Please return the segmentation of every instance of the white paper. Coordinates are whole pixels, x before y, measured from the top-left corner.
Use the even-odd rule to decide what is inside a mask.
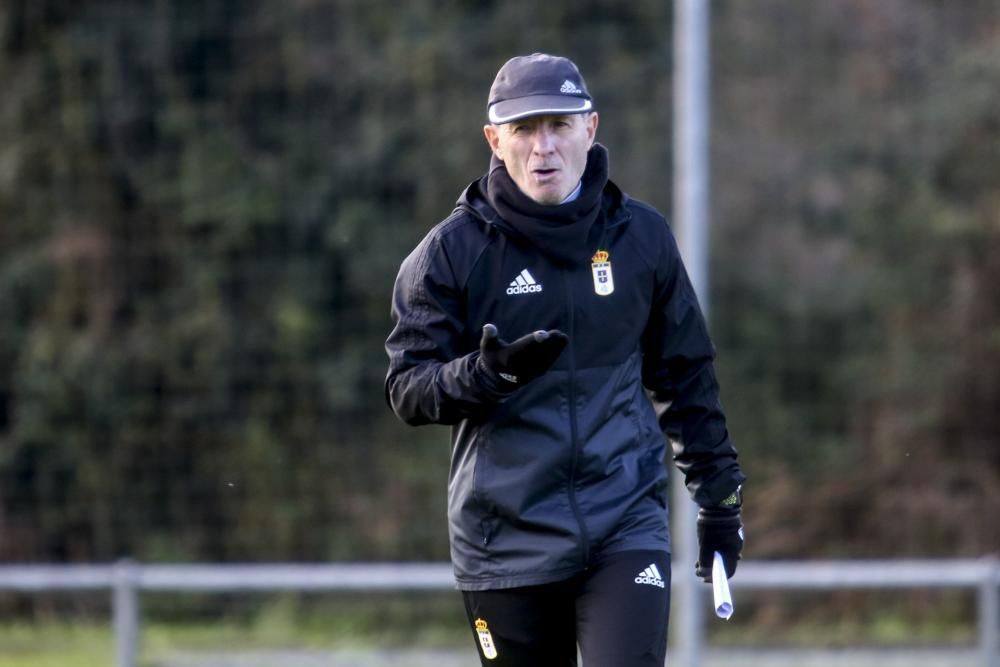
[[[723,559],[719,552],[714,552],[712,576],[714,599],[715,612],[718,617],[727,620],[733,615],[734,609]]]

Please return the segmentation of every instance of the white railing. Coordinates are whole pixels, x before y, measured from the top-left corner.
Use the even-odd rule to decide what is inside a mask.
[[[446,590],[454,588],[451,567],[446,563],[397,563],[213,565],[154,565],[123,561],[110,565],[0,565],[0,590],[22,591],[111,590],[117,667],[136,667],[137,663],[141,619],[139,597],[142,592],[197,592],[411,590]],[[745,562],[731,583],[738,607],[738,591],[754,589],[788,589],[811,590],[915,588],[953,588],[977,590],[980,664],[984,667],[1000,667],[1000,562],[996,559],[962,560],[785,562]],[[693,656],[691,667],[701,665],[702,647],[698,645],[677,647],[683,655]],[[704,614],[702,607],[675,610],[677,614]],[[674,572],[690,572],[692,568],[676,563]]]

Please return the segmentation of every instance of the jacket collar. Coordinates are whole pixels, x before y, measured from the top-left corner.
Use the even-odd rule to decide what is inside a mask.
[[[456,209],[466,211],[508,235],[521,240],[556,260],[573,264],[590,260],[590,255],[595,248],[576,249],[559,247],[558,242],[553,239],[537,239],[531,230],[513,223],[498,212],[489,195],[490,172],[467,186],[457,201]],[[594,242],[595,231],[602,231],[628,222],[632,218],[628,208],[629,196],[605,176],[600,194],[600,211],[595,222],[602,230],[593,230],[588,234],[591,246]],[[606,175],[607,151],[601,144],[595,144],[588,159],[588,167],[584,177],[586,187],[587,171],[592,171],[591,166],[595,149],[603,154],[596,158],[604,161],[604,171]],[[567,205],[560,205],[550,208],[557,209]],[[490,164],[495,169],[497,165]]]

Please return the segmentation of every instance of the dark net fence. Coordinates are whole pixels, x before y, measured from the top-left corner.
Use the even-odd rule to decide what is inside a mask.
[[[525,16],[514,3],[449,2],[9,1],[0,6],[0,379],[0,561],[101,561],[127,556],[147,561],[236,561],[448,558],[444,510],[449,448],[445,429],[403,427],[388,413],[382,390],[390,292],[397,265],[430,226],[448,214],[462,186],[485,171],[488,155],[481,134],[487,90],[497,68],[510,55],[538,50],[566,53],[579,62],[602,112],[599,137],[610,149],[612,177],[632,194],[670,212],[671,15],[666,1],[544,3]],[[1000,549],[1000,531],[980,520],[1000,510],[1000,219],[1000,12],[995,2],[847,0],[827,3],[713,2],[713,217],[712,316],[725,402],[750,481],[748,488],[749,557],[976,555]]]

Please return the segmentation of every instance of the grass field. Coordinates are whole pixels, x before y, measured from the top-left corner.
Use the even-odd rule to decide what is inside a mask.
[[[113,640],[109,626],[105,623],[74,623],[70,624],[56,623],[41,625],[12,624],[0,626],[0,667],[107,667],[113,664]]]
[[[273,595],[221,597],[158,594],[144,597],[140,663],[145,667],[221,667],[225,665],[290,667],[383,665],[445,667],[465,664],[472,650],[458,593],[344,594],[333,596]],[[717,650],[740,651],[738,664],[794,664],[763,656],[768,649],[780,647],[787,650],[822,649],[825,661],[814,664],[853,664],[829,661],[846,647],[862,647],[879,651],[903,649],[916,657],[913,664],[930,665],[970,664],[962,657],[976,643],[972,598],[961,593],[939,593],[929,596],[899,598],[873,594],[814,597],[770,594],[744,595],[733,622],[710,620],[707,627],[709,642]],[[100,613],[80,618],[64,612],[39,616],[32,622],[0,619],[0,667],[108,667],[114,664],[114,642],[108,614]],[[896,664],[887,655],[873,662],[883,667]]]
[[[152,627],[144,636],[145,643],[141,663],[142,667],[469,667],[476,663],[471,645],[449,648],[389,648],[330,646],[323,648],[276,648],[236,627],[223,625],[219,627]],[[78,624],[68,625],[50,624],[43,626],[0,626],[0,667],[111,667],[114,663],[111,632],[107,626]],[[715,649],[705,654],[704,667],[882,667],[972,667],[982,663],[971,649],[923,649],[848,651],[832,649],[817,651],[793,650],[778,652],[749,649]]]
[[[366,651],[375,646],[401,650],[449,650],[470,647],[461,600],[457,592],[413,594],[345,594],[331,597],[291,595],[197,596],[164,594],[144,597],[141,642],[142,665],[159,665],[173,655],[211,655],[226,651],[260,652],[297,651],[301,652]],[[65,611],[45,613],[32,622],[0,619],[0,667],[108,667],[114,664],[114,642],[109,613],[89,614],[83,617]]]

